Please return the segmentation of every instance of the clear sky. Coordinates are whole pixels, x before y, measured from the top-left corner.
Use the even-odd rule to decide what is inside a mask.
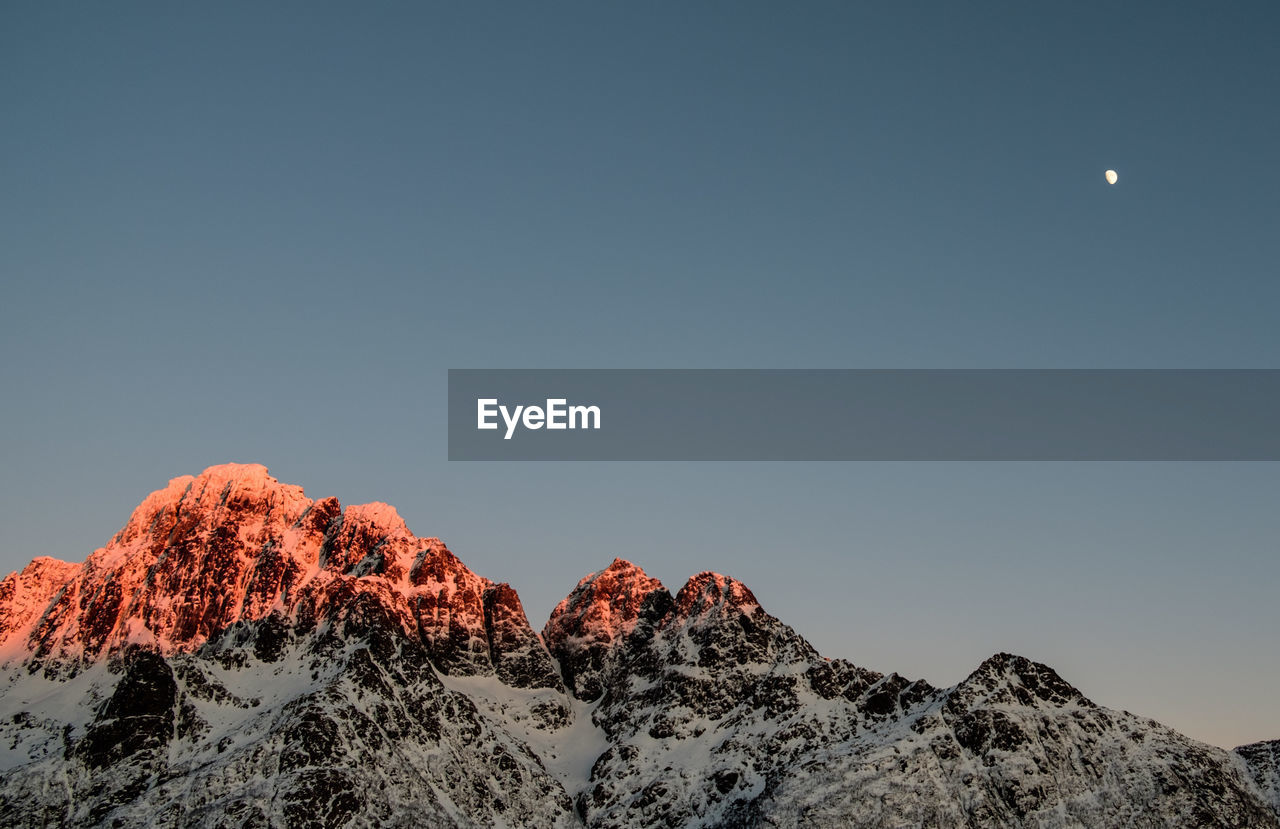
[[[449,464],[445,458],[445,380],[448,367],[1280,367],[1280,110],[1276,4],[584,3],[573,4],[149,4],[4,4],[0,24],[0,569],[18,568],[37,553],[77,560],[107,541],[146,492],[221,461],[261,462],[311,495],[393,502],[417,534],[441,536],[477,572],[518,587],[535,627],[581,576],[622,555],[676,589],[696,570],[734,574],[826,654],[950,685],[995,651],[1011,650],[1051,664],[1097,702],[1143,713],[1222,746],[1280,736],[1278,464]]]

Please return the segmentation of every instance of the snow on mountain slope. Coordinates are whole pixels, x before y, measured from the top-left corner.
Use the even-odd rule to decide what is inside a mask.
[[[226,465],[175,480],[143,501],[120,533],[80,565],[42,558],[0,583],[0,825],[39,826],[998,826],[1055,827],[1200,825],[1278,827],[1276,744],[1255,744],[1230,753],[1196,743],[1153,721],[1097,706],[1046,666],[998,653],[957,686],[945,689],[821,657],[800,635],[764,610],[746,585],[717,573],[696,574],[676,594],[622,559],[583,579],[553,613],[540,637],[529,625],[515,589],[473,574],[437,539],[415,537],[388,504],[346,507],[275,481],[261,465]]]
[[[69,732],[39,700],[4,700],[4,708],[40,709],[47,722],[4,721],[0,735],[26,753],[5,770],[0,795],[0,825],[228,826],[463,825],[567,826],[573,824],[567,792],[523,743],[483,715],[467,695],[447,690],[422,650],[411,642],[382,636],[376,625],[361,629],[354,615],[346,623],[290,644],[272,660],[259,658],[255,632],[242,627],[224,641],[195,653],[166,657],[132,646],[107,660],[108,683],[100,665],[63,682],[90,701],[75,708],[59,703],[73,723]]]
[[[1280,813],[1280,739],[1250,744],[1236,748],[1235,753],[1241,757],[1262,793],[1264,798],[1276,811]]]

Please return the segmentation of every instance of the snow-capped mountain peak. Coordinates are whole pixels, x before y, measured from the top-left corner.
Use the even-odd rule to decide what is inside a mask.
[[[1198,743],[1148,719],[1096,705],[1047,666],[999,652],[950,689],[822,657],[798,632],[767,612],[743,583],[712,571],[693,575],[675,596],[636,565],[620,559],[581,580],[536,634],[513,587],[474,574],[440,539],[413,535],[393,507],[378,503],[347,507],[274,480],[263,466],[227,464],[177,479],[145,498],[119,533],[81,565],[41,557],[0,584],[0,825],[171,826],[415,825],[462,826],[984,826],[1045,827],[1203,825],[1280,829],[1276,743],[1259,743],[1232,753]]]

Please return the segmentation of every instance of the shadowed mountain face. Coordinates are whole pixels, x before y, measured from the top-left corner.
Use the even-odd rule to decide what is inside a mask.
[[[746,586],[719,573],[699,573],[674,594],[622,559],[585,578],[555,610],[540,636],[529,624],[515,590],[474,574],[437,539],[415,537],[387,504],[345,507],[278,482],[261,466],[226,465],[175,480],[143,501],[118,535],[80,565],[39,558],[0,584],[0,825],[201,826],[1035,826],[1040,827],[1201,825],[1280,828],[1276,743],[1260,743],[1230,752],[1202,745],[1152,721],[1096,706],[1047,666],[998,653],[955,687],[943,688],[821,657],[799,634],[765,611]]]

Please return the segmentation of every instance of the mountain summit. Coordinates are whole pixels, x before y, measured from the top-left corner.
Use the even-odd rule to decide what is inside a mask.
[[[820,656],[804,638],[765,610],[742,582],[711,572],[696,574],[675,594],[621,558],[581,580],[536,634],[514,588],[473,574],[438,538],[418,538],[386,503],[345,507],[275,480],[263,466],[227,464],[177,479],[147,497],[110,542],[77,565],[41,557],[0,584],[0,825],[174,826],[901,826],[1277,826],[1277,743],[1259,743],[1231,753],[1198,743],[1150,720],[1097,706],[1047,666],[999,653],[948,689]]]
[[[268,628],[313,629],[374,606],[396,624],[398,632],[425,649],[443,673],[491,674],[510,657],[528,664],[511,679],[528,684],[559,684],[549,659],[529,657],[530,643],[537,640],[513,591],[474,574],[437,539],[414,537],[393,507],[380,503],[343,507],[333,498],[311,501],[300,487],[281,484],[261,465],[226,464],[176,479],[143,500],[120,533],[79,566],[40,558],[0,587],[14,595],[0,628],[6,654],[25,647],[41,660],[91,661],[135,643],[168,655],[193,652],[232,628],[272,619]],[[493,607],[502,607],[503,631],[493,629]]]

